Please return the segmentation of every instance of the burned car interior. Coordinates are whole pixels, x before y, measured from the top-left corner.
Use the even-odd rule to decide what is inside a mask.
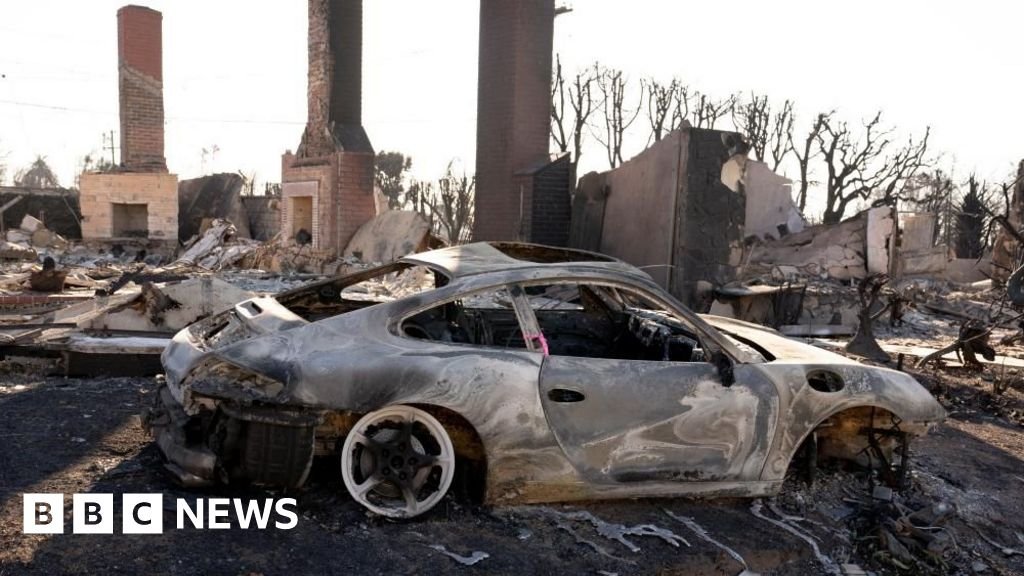
[[[417,288],[424,289],[440,288],[448,284],[448,278],[426,267],[410,264],[398,262],[369,269],[354,274],[328,279],[282,293],[277,298],[278,302],[305,320],[311,322],[354,311],[393,299],[388,293],[389,284],[400,279],[416,278],[422,282]],[[379,288],[384,288],[384,293],[379,292]]]
[[[615,359],[684,362],[706,361],[695,329],[640,294],[615,287],[590,284],[565,283],[561,284],[527,285],[522,287],[546,343],[548,353],[553,355]],[[400,326],[406,336],[434,341],[508,348],[528,348],[508,290],[502,288],[445,303],[408,318]]]

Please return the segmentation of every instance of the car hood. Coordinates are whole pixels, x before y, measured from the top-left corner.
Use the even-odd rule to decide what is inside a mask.
[[[856,361],[835,353],[785,336],[775,330],[760,325],[725,317],[710,315],[700,315],[706,322],[715,328],[726,334],[745,341],[763,349],[775,358],[775,363],[837,364],[857,364]]]

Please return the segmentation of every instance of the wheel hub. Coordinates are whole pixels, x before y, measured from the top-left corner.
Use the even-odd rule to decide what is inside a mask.
[[[359,503],[375,512],[391,517],[409,517],[418,515],[431,508],[443,497],[451,483],[453,471],[454,451],[451,441],[442,425],[427,413],[409,406],[396,406],[363,416],[349,435],[342,450],[342,473],[346,486]]]

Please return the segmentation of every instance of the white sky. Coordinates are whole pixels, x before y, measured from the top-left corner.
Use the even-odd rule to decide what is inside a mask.
[[[571,13],[556,18],[555,47],[568,71],[596,61],[625,70],[634,81],[645,75],[667,80],[675,75],[695,89],[719,96],[750,90],[796,101],[800,120],[806,121],[816,112],[836,108],[842,117],[855,122],[881,108],[887,121],[915,134],[932,125],[934,150],[944,152],[960,177],[975,169],[984,180],[1002,181],[1023,154],[1024,117],[1019,102],[1024,90],[1024,63],[1016,29],[1024,18],[1024,4],[1008,2],[866,1],[856,3],[738,0],[729,3],[658,0],[574,0]],[[259,180],[279,181],[281,153],[297,146],[306,116],[306,1],[153,0],[144,4],[163,12],[166,154],[170,170],[184,179],[215,171],[256,171]],[[82,155],[103,152],[103,132],[118,129],[116,12],[124,0],[0,2],[0,153],[7,153],[8,177],[39,154],[46,156],[64,185],[71,184]],[[453,157],[472,170],[475,144],[478,0],[366,0],[364,6],[364,123],[376,150],[399,150],[412,156],[417,178],[436,178]],[[584,153],[582,171],[607,167],[602,151],[592,146]],[[639,151],[647,137],[642,116],[635,127],[645,135],[626,142],[628,157]],[[202,150],[216,145],[220,151],[204,163]]]

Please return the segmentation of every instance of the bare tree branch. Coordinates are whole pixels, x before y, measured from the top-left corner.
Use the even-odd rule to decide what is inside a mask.
[[[805,213],[809,186],[813,183],[810,178],[810,161],[817,156],[818,150],[814,145],[817,141],[819,135],[826,120],[832,116],[834,111],[825,113],[819,113],[800,147],[793,141],[792,132],[788,138],[788,145],[797,160],[799,172],[799,189],[797,195],[797,204],[801,213]]]
[[[556,54],[556,65],[552,82],[551,104],[551,138],[562,153],[568,151],[568,141],[565,127],[566,113],[566,106],[565,83],[562,67],[560,60],[560,55]]]
[[[594,135],[605,148],[611,170],[623,163],[622,148],[625,133],[639,115],[643,94],[642,87],[640,93],[640,100],[635,107],[627,105],[626,101],[628,82],[621,71],[608,69],[601,70],[595,64],[595,76],[598,87],[602,94],[602,102],[601,106],[604,117],[604,135]]]
[[[818,147],[827,170],[826,191],[826,207],[823,220],[826,224],[840,222],[850,204],[857,200],[866,200],[872,196],[876,197],[875,205],[891,204],[899,199],[904,190],[907,180],[928,163],[925,157],[930,133],[928,128],[923,138],[917,142],[911,136],[905,145],[891,153],[893,129],[883,127],[880,111],[874,117],[865,123],[860,137],[855,137],[846,122],[836,121],[830,116],[824,118],[821,129],[817,135]]]
[[[730,95],[727,99],[720,100],[716,100],[703,93],[698,93],[695,95],[696,101],[696,107],[694,111],[695,119],[694,125],[698,128],[714,129],[719,119],[731,113],[736,103],[736,95]]]
[[[652,78],[646,81],[642,81],[642,87],[646,90],[647,100],[647,115],[651,128],[651,134],[648,139],[648,143],[660,141],[663,133],[671,130],[673,122],[672,114],[678,107],[677,103],[680,90],[680,85],[678,79],[672,79],[670,83],[665,85]]]
[[[552,139],[560,152],[567,152],[571,142],[573,154],[573,162],[578,163],[582,154],[583,136],[593,109],[592,86],[594,75],[590,69],[576,73],[571,83],[566,82],[560,59],[556,54],[556,65],[552,82],[551,133]]]

